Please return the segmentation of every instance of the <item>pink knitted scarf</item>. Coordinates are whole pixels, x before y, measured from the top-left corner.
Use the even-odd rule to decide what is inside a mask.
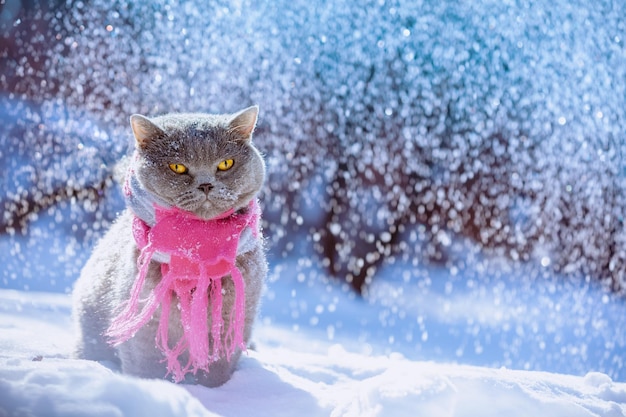
[[[194,374],[199,370],[208,370],[210,364],[223,357],[230,359],[237,349],[245,349],[243,334],[245,315],[245,283],[241,273],[235,264],[240,235],[249,226],[255,239],[258,235],[258,221],[260,212],[257,200],[252,200],[244,213],[235,213],[231,210],[213,219],[204,220],[174,207],[164,208],[154,204],[155,224],[151,227],[136,215],[133,224],[133,235],[140,251],[138,259],[138,275],[131,290],[130,298],[119,315],[112,322],[107,332],[112,344],[117,345],[133,337],[138,330],[148,322],[159,307],[161,311],[155,342],[165,356],[168,372],[176,382],[181,382],[189,371]],[[156,253],[159,258],[169,257],[169,262],[161,264],[162,279],[144,300],[139,300],[150,263]],[[178,299],[183,335],[172,347],[168,335],[169,316],[172,301]],[[234,304],[230,312],[223,312],[223,298],[222,277],[231,275],[234,288]],[[183,365],[179,359],[187,351],[189,360]],[[225,329],[224,316],[230,319]],[[210,303],[210,327],[208,321],[209,299]]]

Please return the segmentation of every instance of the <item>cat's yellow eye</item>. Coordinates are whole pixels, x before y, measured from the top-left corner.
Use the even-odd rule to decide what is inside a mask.
[[[224,171],[228,170],[233,167],[234,162],[233,159],[226,159],[219,163],[217,168],[219,169],[217,170]]]
[[[178,174],[183,174],[187,172],[187,168],[186,166],[182,164],[178,164],[172,163],[173,164],[169,164],[169,168],[174,172]]]

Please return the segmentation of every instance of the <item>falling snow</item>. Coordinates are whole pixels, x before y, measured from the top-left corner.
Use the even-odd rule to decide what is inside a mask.
[[[5,175],[0,176],[0,288],[68,293],[94,243],[124,206],[115,181],[115,163],[129,147],[128,117],[135,113],[150,115],[180,111],[226,112],[257,103],[262,109],[254,140],[265,155],[269,177],[261,198],[272,271],[265,303],[282,305],[269,309],[264,321],[340,344],[352,339],[381,355],[399,351],[409,358],[576,374],[598,371],[622,381],[626,379],[625,353],[623,295],[626,291],[625,171],[626,93],[626,15],[618,2],[493,0],[469,1],[387,0],[322,2],[296,0],[267,2],[237,1],[46,1],[36,7],[25,1],[7,0],[0,11],[0,159]]]

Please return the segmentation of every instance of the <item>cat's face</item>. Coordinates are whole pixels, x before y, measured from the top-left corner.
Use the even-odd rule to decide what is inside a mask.
[[[259,191],[264,180],[265,170],[263,159],[250,141],[257,119],[258,107],[251,107],[233,115],[181,114],[164,115],[150,120],[136,114],[130,118],[136,141],[136,155],[135,174],[145,189],[172,205],[206,219],[214,218],[228,210],[244,208]]]

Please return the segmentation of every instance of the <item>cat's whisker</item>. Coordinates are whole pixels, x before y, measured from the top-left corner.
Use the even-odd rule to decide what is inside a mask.
[[[177,206],[186,205],[199,203],[205,200],[203,199],[205,198],[201,198],[192,194],[189,195],[185,194],[180,196],[175,200]]]
[[[217,193],[220,199],[228,201],[237,201],[239,198],[239,194],[231,191],[231,190],[224,188],[222,188],[217,191]]]

